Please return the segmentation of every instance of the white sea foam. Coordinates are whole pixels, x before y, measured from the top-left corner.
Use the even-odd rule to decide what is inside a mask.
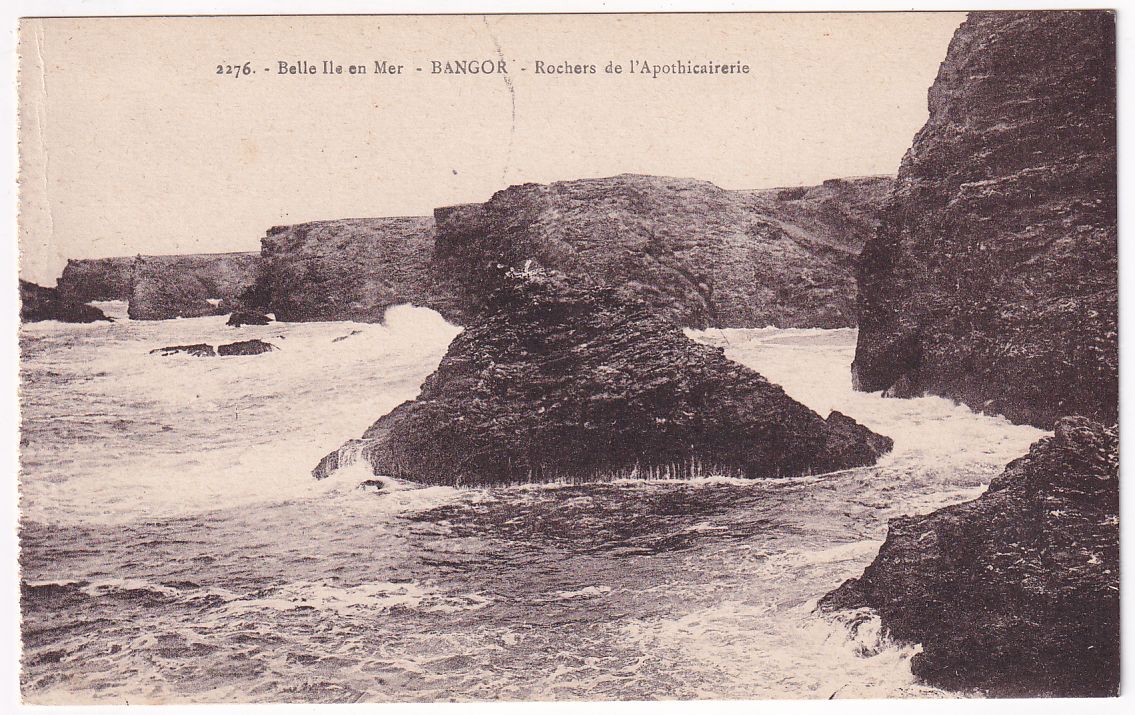
[[[91,304],[103,311],[105,315],[117,321],[122,320],[128,320],[128,301],[124,300],[112,300],[108,301],[92,301]]]
[[[856,331],[851,329],[831,330],[804,329],[712,330],[686,332],[696,340],[724,347],[728,357],[757,370],[771,381],[782,386],[789,395],[824,416],[834,409],[847,414],[871,429],[894,439],[894,451],[881,462],[880,466],[915,462],[944,469],[977,463],[1001,465],[1023,453],[1031,443],[1046,433],[1030,426],[1013,425],[1002,417],[977,414],[965,406],[944,398],[884,399],[877,393],[865,393],[852,390],[850,366],[854,356]]]
[[[41,639],[26,646],[27,695],[32,702],[91,700],[170,702],[573,698],[942,697],[944,693],[915,684],[908,667],[917,645],[892,643],[870,611],[819,614],[815,600],[870,564],[886,531],[887,519],[973,498],[1003,466],[1043,433],[936,398],[891,400],[850,390],[855,331],[775,330],[691,332],[760,372],[819,413],[839,410],[895,440],[895,450],[876,467],[758,482],[713,476],[681,482],[626,480],[607,485],[554,484],[471,490],[419,485],[373,475],[360,459],[318,482],[309,473],[318,461],[417,390],[458,330],[430,311],[403,306],[389,311],[385,325],[334,323],[224,327],[224,317],[72,326],[45,323],[24,326],[23,557],[27,587],[45,587],[29,598],[24,624]],[[216,358],[149,355],[153,347],[204,342],[214,345],[253,337],[281,348],[265,355]],[[61,597],[90,599],[73,609],[58,607]],[[371,478],[383,483],[377,492],[357,488]]]
[[[340,485],[316,483],[309,474],[319,460],[401,401],[411,399],[459,330],[428,309],[401,306],[389,309],[385,324],[327,323],[275,324],[230,329],[222,316],[157,322],[129,321],[97,327],[97,332],[41,323],[24,326],[25,337],[39,340],[24,391],[37,393],[24,405],[28,444],[22,453],[26,477],[21,483],[25,517],[52,521],[116,521],[179,515],[245,504],[299,498],[335,489]],[[265,339],[280,349],[263,355],[203,358],[182,354],[162,356],[148,352],[163,346],[204,342],[214,345],[253,338]]]
[[[219,611],[218,617],[257,613],[264,609],[287,611],[298,609],[313,609],[343,615],[389,611],[395,609],[419,609],[429,612],[452,613],[460,611],[482,609],[492,601],[479,593],[451,595],[415,582],[380,582],[344,587],[325,582],[292,582],[274,591],[272,595],[261,598],[232,600]]]
[[[557,598],[566,600],[575,599],[588,599],[599,598],[611,591],[609,586],[602,585],[598,586],[589,586],[576,590],[560,591],[556,593]]]

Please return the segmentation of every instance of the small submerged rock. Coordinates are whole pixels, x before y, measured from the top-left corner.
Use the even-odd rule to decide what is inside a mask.
[[[236,327],[240,327],[244,325],[267,325],[271,322],[268,316],[260,313],[248,311],[233,311],[225,325]]]
[[[376,492],[384,489],[385,485],[383,481],[378,479],[363,480],[359,485],[359,489],[366,491],[372,491]]]
[[[256,339],[220,345],[217,349],[218,354],[222,356],[243,355],[255,355],[273,351],[278,349],[275,345]]]
[[[149,354],[159,354],[163,356],[168,356],[183,353],[198,357],[208,357],[215,356],[216,352],[213,346],[201,343],[200,344],[168,346],[151,350]]]
[[[200,344],[169,346],[151,350],[150,354],[159,354],[165,356],[183,353],[199,357],[246,355],[256,355],[279,349],[270,343],[255,339],[222,345],[214,349],[212,345],[202,343]]]

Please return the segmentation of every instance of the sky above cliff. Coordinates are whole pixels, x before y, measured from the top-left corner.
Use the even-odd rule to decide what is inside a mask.
[[[159,18],[30,20],[21,25],[20,143],[21,165],[21,276],[51,286],[68,258],[254,250],[269,226],[341,217],[427,215],[437,206],[483,201],[507,185],[634,173],[692,177],[736,189],[815,184],[832,177],[893,173],[927,115],[926,95],[962,13],[812,14],[496,17]],[[665,65],[680,61],[747,64],[748,74],[648,76],[630,72],[630,62]],[[446,60],[506,61],[508,74],[454,75],[443,73]],[[595,65],[595,74],[536,73],[536,61],[546,66]],[[404,66],[401,75],[375,74],[375,61]],[[322,74],[324,60],[343,67],[343,74]],[[256,72],[225,75],[225,65],[245,66]],[[349,75],[351,64],[367,66],[367,76]],[[623,65],[623,74],[607,74],[608,61]],[[281,63],[298,72],[280,74]]]

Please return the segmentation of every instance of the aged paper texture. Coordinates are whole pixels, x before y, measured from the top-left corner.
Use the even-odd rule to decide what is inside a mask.
[[[29,705],[1033,697],[1114,697],[1119,689],[1118,345],[1115,14],[1107,10],[1010,12],[22,18],[19,25],[20,470],[19,485],[21,696]]]

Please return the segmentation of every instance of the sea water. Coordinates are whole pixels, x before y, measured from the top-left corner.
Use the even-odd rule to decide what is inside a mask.
[[[835,408],[896,441],[894,451],[874,467],[804,478],[752,481],[719,478],[458,489],[391,482],[380,492],[357,488],[370,475],[357,463],[318,483],[310,474],[319,459],[417,391],[459,330],[425,308],[392,307],[383,325],[336,322],[227,327],[222,317],[146,322],[125,320],[123,303],[103,305],[119,321],[86,325],[34,323],[21,327],[21,564],[24,696],[35,703],[321,702],[558,699],[807,698],[949,696],[914,681],[908,664],[919,644],[892,643],[870,611],[819,614],[816,600],[871,563],[891,519],[972,498],[1043,433],[933,397],[896,401],[851,390],[855,330],[713,330],[688,333],[760,372],[821,415]],[[255,337],[279,348],[263,355],[204,358],[150,354],[157,347],[204,342],[214,345]]]

